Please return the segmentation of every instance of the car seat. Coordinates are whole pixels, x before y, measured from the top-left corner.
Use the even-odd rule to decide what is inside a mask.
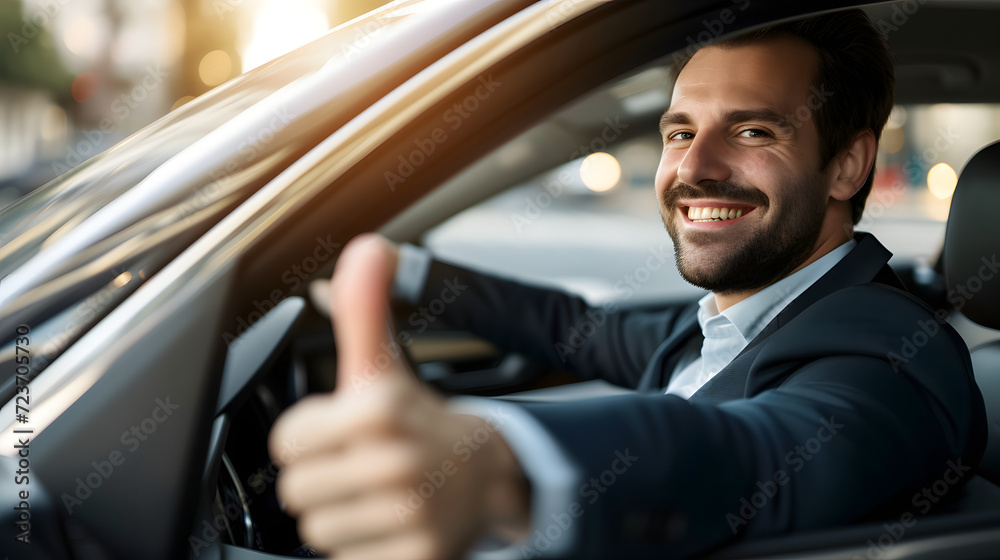
[[[961,173],[951,204],[943,253],[947,299],[957,310],[974,322],[989,329],[1000,329],[1000,251],[1000,217],[996,214],[1000,206],[1000,141],[983,148],[970,160]],[[976,379],[984,398],[988,420],[988,443],[978,473],[1000,485],[1000,340],[994,340],[970,349]]]

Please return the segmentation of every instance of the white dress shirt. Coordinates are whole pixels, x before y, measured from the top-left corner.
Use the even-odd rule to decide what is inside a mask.
[[[804,268],[771,285],[720,313],[717,307],[714,294],[709,293],[699,301],[698,319],[704,338],[700,357],[680,370],[674,372],[666,390],[666,394],[674,394],[686,399],[690,397],[727,365],[791,302],[831,269],[855,247],[856,241],[851,239]]]

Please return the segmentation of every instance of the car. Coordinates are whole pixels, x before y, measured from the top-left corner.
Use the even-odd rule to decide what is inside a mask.
[[[277,468],[267,454],[266,435],[279,412],[309,393],[333,389],[336,351],[315,282],[329,276],[342,245],[361,232],[377,230],[393,240],[427,244],[455,259],[575,290],[591,299],[640,306],[693,300],[698,294],[678,282],[660,244],[670,244],[653,216],[632,214],[641,189],[601,194],[575,184],[586,157],[645,142],[668,101],[673,56],[757,26],[866,3],[851,1],[734,0],[706,2],[647,0],[402,0],[337,28],[322,38],[211,91],[0,211],[0,343],[3,509],[0,549],[10,558],[262,558],[310,556],[273,492]],[[979,256],[997,249],[996,184],[998,126],[995,108],[988,107],[960,137],[975,140],[978,154],[958,178],[947,229],[931,203],[908,201],[913,192],[886,187],[893,199],[873,198],[868,209],[896,220],[867,223],[900,241],[894,266],[924,301],[947,316],[969,343],[990,414],[991,444],[979,472],[949,506],[905,521],[894,511],[825,530],[735,541],[712,553],[712,558],[993,558],[1000,540],[1000,471],[997,384],[1000,294],[985,277],[960,311],[948,294],[980,270]],[[1000,2],[903,1],[865,7],[898,56],[897,104],[1000,103],[1000,50],[991,38],[1000,19]],[[420,315],[400,307],[397,323],[408,333],[406,350],[419,375],[444,392],[526,399],[571,399],[623,390],[603,384],[570,384],[568,378]],[[574,211],[610,217],[603,234],[570,247],[561,227],[573,221]],[[654,235],[661,239],[628,251],[630,236]],[[920,172],[937,158],[924,150],[915,154]],[[652,186],[637,156],[635,183]]]

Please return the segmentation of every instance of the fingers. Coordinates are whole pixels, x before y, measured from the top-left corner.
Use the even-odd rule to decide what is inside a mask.
[[[308,292],[309,300],[318,313],[327,319],[330,319],[330,279],[316,279],[308,284]]]
[[[390,288],[398,259],[393,245],[378,235],[366,234],[353,239],[345,248],[337,263],[331,287],[331,308],[338,351],[338,388],[365,386],[377,379],[385,377],[393,378],[406,377],[407,369],[392,335],[388,321]]]
[[[425,390],[411,375],[389,327],[389,295],[399,255],[394,245],[377,235],[368,234],[351,241],[338,259],[330,290],[330,305],[338,352],[338,379],[335,394],[305,398],[276,421],[269,439],[270,453],[284,465],[276,488],[289,513],[297,517],[302,538],[314,548],[324,552],[336,551],[337,559],[394,558],[437,558],[466,549],[484,526],[475,497],[482,494],[486,479],[472,480],[465,469],[449,473],[456,478],[431,502],[409,505],[413,489],[425,482],[419,477],[454,460],[454,443],[460,441],[462,422],[453,422],[441,398]],[[282,454],[289,446],[294,441],[295,452]],[[444,486],[434,485],[435,492]]]
[[[322,396],[305,399],[281,416],[272,429],[269,445],[273,457],[292,440],[305,451],[293,457],[340,449],[354,436],[391,431],[405,411],[413,392],[421,390],[402,358],[402,350],[392,335],[388,323],[389,291],[398,258],[396,247],[377,234],[366,234],[357,237],[347,245],[338,260],[332,283],[330,298],[338,349],[338,389],[334,396]],[[379,381],[379,391],[360,391],[374,383]]]
[[[398,532],[388,535],[384,538],[364,540],[345,547],[336,547],[336,560],[446,560],[457,557],[444,552],[446,548],[436,536],[423,532],[414,530]],[[302,535],[300,530],[300,534],[304,541],[318,550],[334,550],[335,547],[325,547],[312,543]]]
[[[299,517],[298,526],[300,537],[313,548],[319,550],[336,550],[338,560],[343,552],[354,546],[363,545],[371,541],[383,541],[401,531],[401,521],[395,510],[405,511],[406,497],[404,493],[387,493],[368,494],[359,499],[311,509],[305,514]]]
[[[404,431],[404,419],[400,415],[409,408],[409,402],[419,395],[408,386],[387,384],[381,390],[330,394],[310,396],[302,399],[278,418],[271,430],[268,443],[271,456],[282,465],[286,466],[317,454],[338,452],[353,442],[369,440],[375,437],[393,437]],[[289,453],[290,447],[295,452]]]
[[[294,516],[310,510],[350,501],[362,495],[375,494],[386,489],[397,488],[404,495],[406,489],[420,482],[415,475],[425,469],[422,455],[417,447],[401,442],[387,442],[378,444],[359,444],[338,454],[328,454],[302,461],[282,470],[277,482],[278,494],[282,496],[286,511]]]

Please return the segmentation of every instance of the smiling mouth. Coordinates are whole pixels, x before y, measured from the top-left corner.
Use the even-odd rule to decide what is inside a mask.
[[[680,208],[690,221],[697,223],[714,222],[736,220],[753,211],[756,207],[744,205],[732,205],[734,206],[716,207],[701,207],[689,206]]]

